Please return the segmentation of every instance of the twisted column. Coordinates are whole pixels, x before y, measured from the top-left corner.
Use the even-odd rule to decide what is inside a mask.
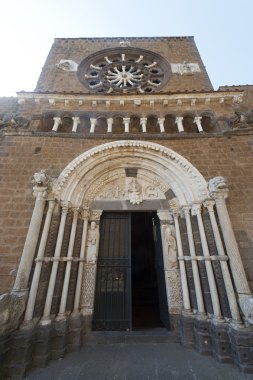
[[[210,291],[210,292],[212,303],[213,308],[214,318],[219,320],[222,318],[221,315],[221,311],[219,302],[219,298],[212,266],[210,259],[210,255],[206,237],[203,223],[201,213],[201,209],[202,205],[198,203],[199,204],[193,204],[192,209],[192,214],[197,216],[198,227],[199,229],[202,248],[204,257],[206,258],[205,263],[205,264]]]

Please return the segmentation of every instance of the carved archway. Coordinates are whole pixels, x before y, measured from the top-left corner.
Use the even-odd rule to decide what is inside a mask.
[[[205,180],[196,168],[188,161],[180,155],[170,149],[155,143],[129,140],[127,141],[117,141],[104,144],[91,149],[74,159],[61,173],[54,186],[53,190],[58,200],[71,202],[72,206],[78,207],[82,206],[89,207],[94,200],[100,197],[103,192],[110,184],[116,186],[125,181],[127,187],[131,180],[125,180],[128,176],[127,171],[135,171],[135,175],[131,175],[133,188],[138,187],[152,186],[162,199],[162,194],[171,189],[177,198],[180,205],[190,204],[194,202],[201,202],[208,197],[207,185]]]

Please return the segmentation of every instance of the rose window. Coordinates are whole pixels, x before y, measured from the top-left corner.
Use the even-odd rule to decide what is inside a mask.
[[[123,49],[121,48],[117,50],[113,49],[109,49],[100,52],[89,57],[80,63],[78,70],[78,76],[81,82],[93,92],[102,93],[126,93],[130,92],[149,93],[160,91],[168,79],[168,75],[169,71],[167,62],[160,56],[151,52],[141,49]]]

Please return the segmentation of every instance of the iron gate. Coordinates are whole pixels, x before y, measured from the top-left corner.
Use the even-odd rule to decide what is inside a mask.
[[[131,244],[130,227],[130,214],[124,213],[117,213],[104,213],[101,218],[100,239],[100,243],[98,259],[96,290],[94,310],[93,325],[93,330],[126,330],[131,328],[131,263],[130,248]]]

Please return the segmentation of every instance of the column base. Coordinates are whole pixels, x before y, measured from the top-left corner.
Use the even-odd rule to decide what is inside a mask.
[[[232,356],[235,364],[237,365],[242,372],[247,373],[253,373],[253,328],[236,329],[230,326],[228,333],[231,345]]]
[[[67,352],[71,352],[79,350],[80,347],[82,343],[82,337],[83,321],[83,317],[79,312],[74,314],[73,313],[70,317],[69,322],[69,327],[67,337]]]
[[[225,323],[212,323],[211,321],[211,329],[212,351],[213,355],[217,361],[224,363],[231,363],[233,362],[230,344],[228,333],[228,325]]]
[[[50,342],[51,350],[51,359],[58,359],[63,358],[67,350],[67,341],[68,323],[68,319],[64,318],[60,318],[60,319],[54,321],[52,329],[51,344]]]
[[[186,347],[189,348],[194,348],[195,346],[194,324],[194,316],[190,314],[182,314],[180,320],[180,328],[179,328],[181,344]]]
[[[212,345],[210,331],[210,321],[207,319],[195,319],[194,327],[195,343],[195,347],[198,352],[203,355],[212,355]]]
[[[38,324],[36,331],[34,346],[33,357],[32,366],[35,367],[45,367],[49,361],[50,359],[50,342],[51,338],[52,326],[51,324],[44,325]]]

